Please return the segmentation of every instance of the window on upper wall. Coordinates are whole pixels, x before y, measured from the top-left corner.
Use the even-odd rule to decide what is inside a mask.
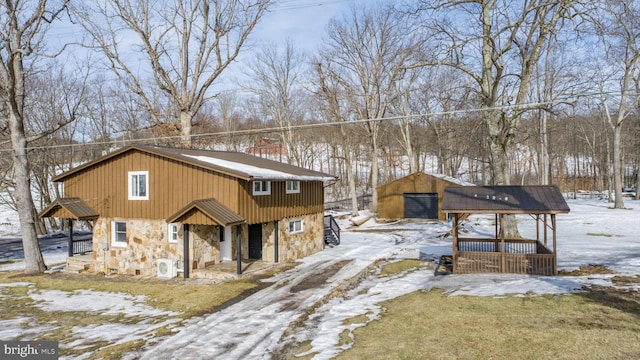
[[[127,245],[126,230],[126,222],[122,222],[114,221],[112,224],[112,245],[122,247]]]
[[[177,223],[172,223],[168,224],[168,242],[171,243],[177,243],[179,238],[179,224]]]
[[[128,200],[149,200],[149,192],[148,171],[133,171],[128,173]]]
[[[299,219],[295,220],[291,220],[289,223],[289,233],[293,234],[294,233],[298,233],[303,231],[303,221]]]
[[[286,181],[286,193],[288,194],[299,193],[300,191],[300,181]]]
[[[269,195],[271,194],[270,183],[269,181],[254,181],[253,184],[253,195]]]

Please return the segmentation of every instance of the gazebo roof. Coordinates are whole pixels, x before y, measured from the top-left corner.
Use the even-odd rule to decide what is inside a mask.
[[[443,197],[442,210],[449,213],[468,214],[472,213],[511,214],[549,214],[568,213],[570,209],[557,186],[553,185],[508,186],[484,186],[446,187]]]

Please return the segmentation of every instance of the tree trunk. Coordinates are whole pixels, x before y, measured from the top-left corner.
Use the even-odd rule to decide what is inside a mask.
[[[181,142],[182,146],[186,148],[190,148],[192,144],[192,140],[191,136],[192,132],[192,121],[194,114],[189,111],[181,111],[180,114],[181,136]]]
[[[621,127],[622,126],[618,125],[613,128],[613,182],[615,197],[614,204],[614,208],[619,209],[625,209],[622,193],[623,182],[622,179],[622,170],[621,147]],[[620,124],[621,122],[617,123]]]
[[[43,273],[46,269],[39,245],[34,219],[35,210],[31,192],[31,184],[29,167],[26,148],[26,139],[24,131],[23,121],[20,114],[16,114],[16,109],[10,109],[9,119],[11,135],[13,170],[13,174],[15,181],[15,190],[14,194],[20,222],[22,241],[24,251],[25,269],[25,274],[34,274]]]

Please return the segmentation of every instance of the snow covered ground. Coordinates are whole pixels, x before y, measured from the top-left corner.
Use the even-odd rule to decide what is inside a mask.
[[[328,359],[343,350],[338,337],[345,329],[351,331],[380,316],[380,302],[419,290],[437,288],[443,289],[451,295],[500,296],[507,294],[559,294],[573,292],[592,284],[612,286],[611,279],[615,274],[574,277],[549,277],[495,274],[434,276],[432,268],[386,277],[374,276],[370,266],[380,259],[393,260],[407,258],[432,259],[451,252],[451,240],[440,235],[450,230],[450,224],[440,222],[400,221],[389,224],[377,224],[373,218],[357,228],[349,228],[348,220],[344,218],[341,244],[301,260],[301,265],[266,280],[271,285],[238,303],[205,317],[195,318],[175,327],[173,335],[157,339],[149,338],[148,328],[177,323],[177,315],[152,308],[142,303],[143,299],[122,294],[108,294],[88,290],[62,294],[59,290],[32,290],[29,294],[44,311],[111,311],[128,316],[144,315],[150,320],[140,326],[113,324],[103,331],[78,327],[73,346],[104,340],[145,338],[149,344],[140,352],[128,354],[125,358],[136,359],[176,358],[185,359],[223,358],[236,359],[269,359],[289,348],[292,343],[309,340],[312,347],[307,353],[315,353],[314,359]],[[607,266],[617,274],[630,275],[640,274],[640,211],[638,202],[626,200],[627,210],[612,210],[604,200],[568,200],[572,212],[558,215],[558,265],[560,269],[571,270],[583,265],[595,264]],[[33,339],[39,331],[25,326],[30,319],[21,318],[10,321],[0,321],[0,340]],[[473,216],[464,224],[471,232],[489,236],[493,234],[492,216]],[[535,222],[527,215],[519,218],[519,228],[523,236],[535,238]],[[66,252],[66,248],[46,250],[46,258],[57,259],[53,254]],[[355,324],[343,321],[358,316],[368,320]],[[3,286],[33,286],[27,283],[0,284],[0,300]],[[18,262],[0,267],[0,271],[20,267]],[[338,298],[333,295],[338,288],[344,292]],[[123,302],[124,306],[113,308],[112,303]]]

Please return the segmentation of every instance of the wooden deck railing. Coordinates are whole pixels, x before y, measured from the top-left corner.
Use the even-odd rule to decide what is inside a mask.
[[[454,273],[460,274],[471,273],[509,273],[539,275],[554,275],[555,255],[542,244],[534,240],[505,240],[505,252],[500,252],[501,242],[494,239],[482,239],[458,238],[458,250],[454,249]]]

